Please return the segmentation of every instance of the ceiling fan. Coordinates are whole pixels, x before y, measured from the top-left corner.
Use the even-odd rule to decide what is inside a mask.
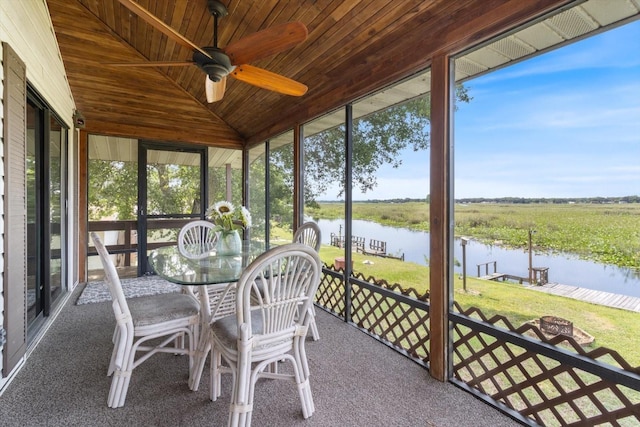
[[[248,64],[247,63],[274,55],[291,48],[305,40],[308,34],[306,26],[300,22],[290,22],[259,31],[234,42],[223,48],[217,47],[217,33],[218,19],[229,14],[226,8],[219,0],[207,0],[208,10],[214,16],[213,39],[213,46],[200,47],[176,31],[133,0],[117,0],[124,6],[145,21],[179,44],[193,50],[192,61],[173,62],[115,63],[109,64],[116,66],[177,66],[196,65],[206,74],[205,87],[207,102],[212,103],[222,99],[225,92],[227,75],[230,75],[236,79],[255,86],[288,95],[301,96],[307,92],[308,86],[283,76]]]

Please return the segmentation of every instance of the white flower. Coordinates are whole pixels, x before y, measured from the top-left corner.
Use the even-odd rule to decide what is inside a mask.
[[[252,224],[252,220],[250,212],[243,206],[241,206],[240,209],[240,219],[242,222],[245,228],[249,228]]]
[[[213,223],[217,225],[219,230],[235,230],[243,228],[247,228],[251,226],[251,216],[249,211],[243,206],[236,207],[229,201],[222,200],[215,203],[208,208],[205,213],[206,217],[210,219]]]
[[[213,205],[213,209],[216,213],[217,215],[221,217],[229,215],[232,215],[234,210],[235,210],[234,205],[230,202],[226,201],[222,200],[224,201],[219,201]]]

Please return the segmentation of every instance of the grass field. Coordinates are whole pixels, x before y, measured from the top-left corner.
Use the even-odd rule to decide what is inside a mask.
[[[528,230],[535,230],[533,245],[538,250],[554,251],[574,253],[585,259],[607,264],[640,269],[640,204],[485,204],[456,204],[454,214],[456,236],[467,236],[489,244],[499,244],[510,247],[526,248],[528,244]],[[391,226],[425,231],[429,231],[429,204],[419,202],[397,203],[377,203],[353,202],[353,218],[372,221]],[[338,203],[321,203],[319,209],[307,209],[305,213],[315,218],[332,219],[344,218],[344,206]]]

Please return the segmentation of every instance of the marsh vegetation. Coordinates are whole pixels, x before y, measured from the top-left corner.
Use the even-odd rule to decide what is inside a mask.
[[[640,269],[640,203],[616,204],[558,204],[536,203],[526,204],[481,203],[477,204],[456,204],[454,216],[456,236],[468,236],[487,244],[497,244],[515,248],[526,248],[528,244],[528,230],[536,230],[535,245],[536,250],[573,253],[585,259],[605,264]],[[371,221],[390,226],[429,232],[429,203],[412,201],[407,203],[372,202],[353,202],[353,218]],[[342,203],[321,203],[315,208],[306,209],[305,213],[315,218],[336,219],[345,217]]]

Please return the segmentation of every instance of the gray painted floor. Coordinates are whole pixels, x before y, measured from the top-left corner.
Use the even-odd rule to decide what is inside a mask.
[[[0,426],[214,426],[226,424],[228,411],[229,379],[223,380],[223,396],[215,402],[209,400],[208,371],[204,376],[199,391],[193,392],[187,388],[187,358],[159,353],[134,370],[125,407],[111,410],[106,405],[110,381],[106,371],[111,352],[111,336],[115,322],[109,302],[81,305],[74,305],[81,289],[77,289],[45,336],[0,398]],[[254,426],[474,426],[514,426],[518,423],[450,384],[433,380],[426,370],[333,316],[319,310],[317,320],[322,339],[316,342],[309,340],[307,346],[311,372],[311,383],[316,411],[307,421],[302,418],[297,392],[291,383],[263,379],[257,383],[253,420]]]

